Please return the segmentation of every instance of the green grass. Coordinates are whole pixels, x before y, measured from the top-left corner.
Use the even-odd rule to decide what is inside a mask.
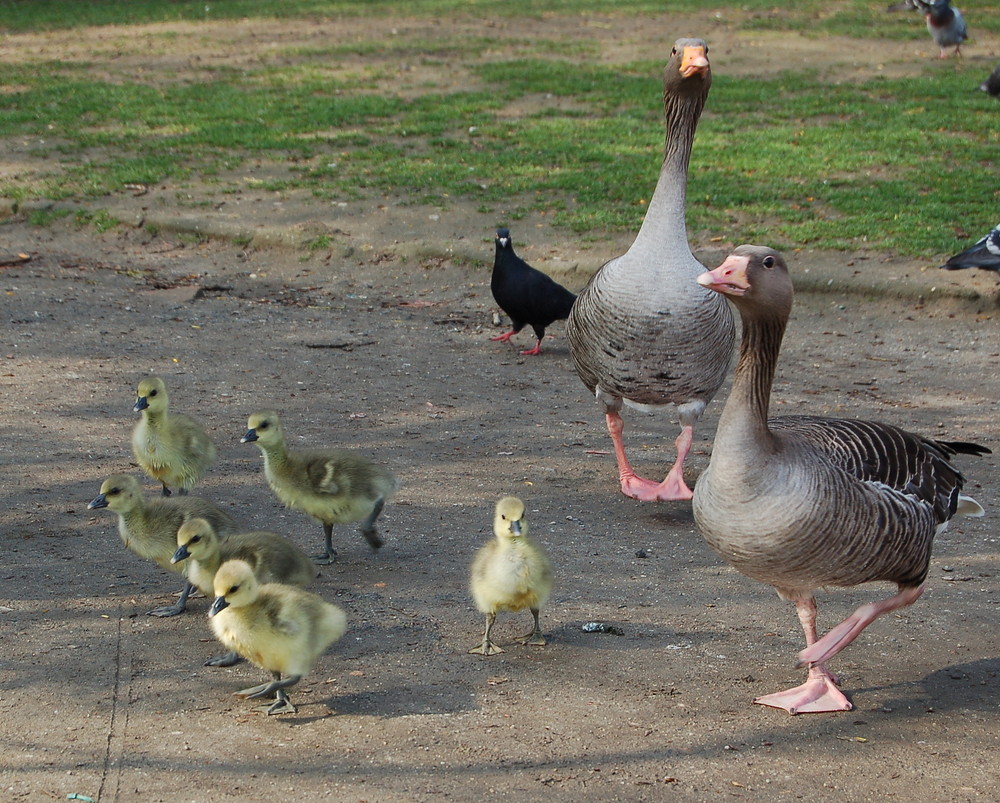
[[[503,209],[507,220],[545,214],[557,225],[592,233],[637,229],[656,178],[663,139],[659,79],[662,63],[607,64],[596,58],[601,39],[565,41],[531,35],[537,4],[514,1],[503,6],[504,21],[524,17],[523,37],[509,49],[482,37],[405,35],[266,51],[248,65],[200,65],[195,76],[132,72],[110,75],[101,61],[5,61],[0,69],[0,143],[30,143],[28,155],[42,169],[11,173],[0,182],[0,194],[18,202],[32,199],[83,200],[96,210],[87,222],[97,227],[112,224],[99,215],[103,199],[130,184],[213,182],[220,194],[239,191],[234,175],[251,160],[272,166],[254,187],[265,192],[308,191],[318,199],[360,199],[375,195],[445,206],[458,197],[485,211]],[[927,62],[916,76],[839,85],[801,70],[748,79],[718,73],[696,140],[689,190],[689,226],[699,237],[768,242],[779,247],[870,248],[920,257],[938,256],[996,221],[1000,105],[973,89],[983,77],[981,64]],[[400,3],[234,0],[219,3],[135,2],[60,3],[20,0],[2,4],[7,30],[46,30],[77,25],[270,16],[328,17],[396,13],[424,17],[496,13],[493,4],[428,0]],[[741,28],[826,32],[863,38],[874,29],[891,37],[910,36],[934,51],[917,15],[885,15],[883,3],[807,0],[778,15],[772,1],[717,2],[721,18]],[[449,87],[415,80],[397,92],[389,91],[402,63],[456,77]],[[608,14],[605,3],[566,0],[546,4],[547,13]],[[685,8],[684,2],[626,2],[613,6],[617,16]],[[150,52],[168,51],[177,34],[168,27],[144,32]],[[988,8],[980,3],[977,26],[988,30]]]

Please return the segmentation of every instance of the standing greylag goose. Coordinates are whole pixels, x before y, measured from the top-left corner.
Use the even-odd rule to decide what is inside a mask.
[[[150,559],[165,569],[186,574],[183,566],[174,564],[172,558],[177,548],[177,532],[189,518],[200,517],[208,521],[218,534],[227,535],[240,529],[233,518],[210,502],[199,497],[145,499],[137,478],[119,473],[110,477],[102,483],[99,495],[88,504],[88,509],[107,508],[119,516],[119,535],[125,546],[139,557]],[[179,599],[174,605],[160,607],[149,611],[149,615],[165,617],[183,613],[192,587],[191,582],[186,582]]]
[[[490,656],[505,651],[491,641],[491,633],[497,612],[503,610],[516,612],[529,608],[533,617],[533,630],[518,639],[522,644],[543,646],[547,643],[539,627],[539,612],[551,593],[552,585],[551,566],[545,554],[528,536],[524,502],[515,497],[503,497],[495,506],[493,529],[495,537],[478,551],[471,568],[470,589],[477,608],[487,617],[482,643],[472,648],[468,652]]]
[[[511,236],[508,229],[502,227],[496,231],[495,244],[495,259],[491,279],[491,291],[496,302],[511,319],[512,326],[511,330],[490,340],[505,342],[518,333],[526,324],[531,326],[536,336],[536,343],[533,349],[521,351],[522,355],[539,355],[546,327],[555,321],[567,319],[576,296],[544,273],[532,267],[514,252]]]
[[[324,530],[324,551],[314,558],[319,563],[330,564],[337,554],[332,545],[332,524],[361,521],[361,533],[374,551],[384,545],[376,530],[375,523],[387,499],[398,487],[398,482],[389,470],[350,450],[321,448],[291,451],[286,448],[283,428],[277,412],[263,411],[250,415],[241,443],[256,443],[262,453],[266,480],[278,499],[289,508],[301,510],[320,521]]]
[[[187,494],[216,459],[216,448],[205,431],[192,417],[168,411],[169,400],[165,383],[159,376],[144,378],[138,385],[136,401],[132,410],[142,413],[140,420],[132,431],[132,451],[140,466],[148,475],[161,483],[163,496],[171,495],[170,486],[177,487],[180,494]]]
[[[285,690],[296,683],[311,670],[319,656],[346,632],[346,617],[343,610],[315,594],[296,587],[277,583],[259,583],[250,565],[240,560],[229,560],[221,565],[214,578],[215,599],[209,611],[211,629],[226,647],[271,673],[273,680],[235,693],[241,700],[274,696],[277,700],[267,708],[268,715],[297,712]]]
[[[970,247],[951,257],[941,268],[947,270],[955,270],[975,267],[986,270],[1000,271],[1000,224]]]
[[[912,603],[922,594],[934,537],[956,513],[978,517],[984,511],[975,501],[961,493],[964,479],[949,460],[955,453],[984,454],[990,451],[974,444],[930,440],[883,423],[808,416],[791,416],[767,420],[768,406],[779,349],[792,304],[792,284],[782,257],[772,249],[744,245],[736,249],[720,267],[699,277],[699,283],[729,297],[742,317],[743,335],[731,393],[722,412],[709,466],[697,482],[693,502],[694,519],[710,547],[742,573],[773,586],[781,597],[795,603],[808,647],[799,654],[800,664],[809,664],[808,682],[796,688],[758,698],[754,702],[797,713],[848,710],[852,707],[824,665],[878,616]],[[817,641],[815,589],[824,586],[852,586],[873,581],[896,582],[899,592],[886,600],[864,605]]]
[[[690,252],[685,225],[687,172],[695,130],[712,81],[705,42],[698,39],[679,39],[664,70],[664,103],[666,123],[665,154],[658,182],[637,237],[626,253],[605,263],[579,295],[566,322],[570,351],[578,375],[603,407],[615,451],[622,493],[642,501],[691,499],[691,492],[683,477],[684,460],[691,446],[695,423],[724,380],[734,351],[735,326],[732,314],[724,300],[693,281],[705,269]],[[623,403],[648,412],[671,403],[677,405],[682,430],[676,441],[677,460],[661,484],[635,475],[626,457],[622,436],[623,424],[620,413]]]

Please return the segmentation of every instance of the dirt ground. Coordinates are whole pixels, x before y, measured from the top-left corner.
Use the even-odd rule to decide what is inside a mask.
[[[958,520],[937,542],[926,593],[916,605],[875,623],[833,663],[856,708],[850,713],[793,717],[749,704],[754,696],[798,683],[801,635],[792,606],[720,562],[702,543],[687,504],[642,505],[619,495],[603,418],[570,367],[563,326],[556,324],[540,358],[519,357],[530,336],[499,344],[487,268],[469,267],[468,253],[491,261],[493,218],[457,205],[442,211],[384,204],[334,211],[284,197],[281,217],[248,191],[238,217],[249,228],[293,230],[312,215],[341,230],[350,247],[323,253],[191,237],[124,226],[99,236],[64,221],[40,229],[13,218],[0,225],[4,330],[0,355],[0,480],[4,489],[0,607],[0,796],[8,800],[191,801],[460,801],[489,797],[523,800],[879,800],[988,801],[1000,798],[998,695],[1000,599],[997,456],[961,459],[970,492],[989,510],[984,520]],[[374,557],[350,526],[338,530],[339,561],[323,570],[313,589],[348,611],[349,632],[290,694],[300,713],[271,719],[231,695],[262,677],[254,667],[206,668],[201,662],[218,652],[199,597],[182,616],[160,620],[144,615],[179,589],[178,579],[123,550],[112,513],[86,510],[107,475],[136,471],[128,446],[135,385],[149,371],[167,377],[174,409],[198,416],[219,446],[218,464],[196,488],[251,527],[283,532],[309,551],[320,545],[320,525],[278,504],[264,483],[257,449],[239,443],[248,413],[263,406],[281,410],[292,444],[348,445],[392,466],[403,485],[381,520],[386,546]],[[777,379],[773,410],[878,418],[927,434],[1000,447],[997,288],[992,276],[939,273],[880,254],[801,254],[791,260],[801,284]],[[492,505],[504,493],[525,499],[533,534],[553,560],[557,587],[541,621],[550,643],[542,649],[508,644],[528,619],[502,615],[496,630],[507,652],[487,659],[468,654],[484,624],[467,595],[467,566],[490,532]],[[520,253],[578,290],[591,270],[624,246],[620,236],[582,249],[570,234],[525,221],[513,229]],[[662,473],[673,457],[674,420],[629,413],[625,437],[641,472]],[[873,586],[819,596],[822,628],[892,589]],[[687,477],[691,483],[706,465],[724,390],[699,427]],[[607,40],[655,49],[674,34],[643,39],[643,30],[675,30],[666,21],[632,22]],[[927,51],[893,44],[892,70],[920,64]],[[771,48],[721,26],[715,34],[764,58]],[[136,220],[177,211],[125,196]],[[225,47],[201,28],[191,45],[221,59]],[[74,35],[24,38],[25,47],[66,47]],[[234,51],[251,32],[249,23],[227,27]],[[724,253],[699,243],[698,254],[712,267]],[[787,46],[813,60],[819,41]],[[214,210],[199,225],[222,226],[227,212]],[[584,633],[587,622],[605,622],[613,632]],[[91,48],[122,34],[94,31]]]

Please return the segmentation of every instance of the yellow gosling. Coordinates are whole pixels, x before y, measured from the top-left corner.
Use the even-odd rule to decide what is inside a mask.
[[[551,566],[546,556],[538,546],[528,538],[524,503],[516,497],[504,497],[496,504],[493,528],[496,537],[478,551],[471,568],[470,589],[477,608],[487,617],[482,643],[468,651],[486,656],[505,652],[491,640],[491,632],[498,611],[502,610],[515,612],[527,609],[531,611],[534,622],[533,630],[519,639],[520,643],[540,646],[546,643],[539,626],[539,610],[547,601],[552,588]]]
[[[209,613],[212,630],[224,646],[244,656],[254,664],[271,673],[273,681],[236,692],[237,698],[252,699],[274,696],[277,700],[267,708],[268,715],[297,712],[285,690],[296,683],[312,669],[319,656],[346,632],[346,616],[340,608],[325,601],[317,595],[292,586],[274,583],[259,584],[251,566],[243,560],[230,560],[221,565],[214,578],[215,599]]]
[[[201,518],[188,519],[178,530],[176,540],[177,548],[171,560],[173,564],[181,564],[185,569],[189,582],[207,596],[214,596],[214,579],[219,566],[228,560],[239,559],[250,565],[258,581],[262,583],[276,582],[304,588],[313,581],[317,573],[316,566],[305,553],[289,540],[273,532],[261,531],[233,533],[221,540],[208,520]],[[239,662],[239,655],[231,653],[208,660],[205,666],[231,666]]]
[[[195,420],[184,414],[168,412],[168,396],[165,384],[160,377],[153,376],[144,379],[138,384],[137,397],[133,410],[142,414],[132,433],[132,451],[139,465],[148,475],[161,483],[163,496],[171,495],[170,486],[178,488],[180,494],[187,494],[215,460],[216,449],[206,432]]]
[[[88,509],[106,508],[119,515],[119,534],[124,545],[137,556],[152,560],[165,569],[184,574],[184,568],[171,562],[176,549],[177,532],[185,521],[193,517],[200,517],[210,522],[216,533],[226,535],[239,529],[234,519],[209,501],[196,497],[146,499],[136,477],[117,473],[102,482],[99,495],[88,504]],[[163,617],[177,615],[185,610],[192,584],[186,583],[177,603],[148,611],[149,615]]]
[[[320,448],[291,451],[286,448],[283,429],[278,414],[270,410],[251,414],[241,442],[256,444],[262,452],[266,479],[273,492],[285,506],[305,512],[322,523],[324,531],[324,552],[315,557],[316,562],[328,564],[335,560],[336,553],[332,545],[332,525],[361,521],[361,533],[374,551],[384,545],[375,528],[375,523],[387,499],[398,487],[398,482],[390,471],[349,450]]]

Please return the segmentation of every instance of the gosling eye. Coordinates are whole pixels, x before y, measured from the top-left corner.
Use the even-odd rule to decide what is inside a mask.
[[[239,590],[240,586],[238,584],[230,587],[227,593],[227,596],[233,594],[234,594]]]
[[[762,264],[767,269],[772,269],[775,265],[775,261],[774,257],[769,255],[764,258]]]
[[[105,495],[108,496],[112,496],[117,495],[121,493],[121,489],[117,487],[114,487],[108,491]]]
[[[264,430],[268,428],[269,424],[270,423],[266,421],[262,421],[256,428],[258,430]]]
[[[152,389],[147,395],[150,397],[154,397],[158,394],[158,390]]]
[[[201,538],[200,534],[190,539],[189,544],[192,544],[200,542]]]

